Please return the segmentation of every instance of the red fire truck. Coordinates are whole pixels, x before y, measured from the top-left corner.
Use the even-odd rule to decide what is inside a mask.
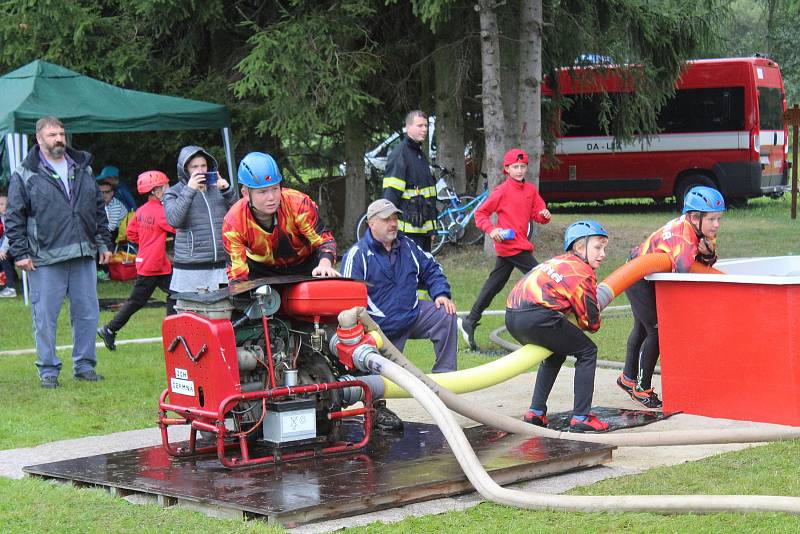
[[[546,200],[554,201],[646,197],[662,200],[673,195],[680,200],[687,189],[694,185],[714,186],[732,201],[768,195],[779,197],[787,187],[787,133],[782,115],[785,109],[784,89],[779,65],[764,57],[692,60],[676,84],[676,94],[664,106],[658,116],[659,135],[618,144],[602,131],[598,119],[601,92],[616,93],[631,90],[618,68],[599,69],[583,68],[572,74],[565,69],[560,72],[560,91],[573,100],[572,107],[561,112],[565,130],[557,142],[556,155],[559,166],[541,171],[540,190]],[[552,92],[545,88],[545,97]]]

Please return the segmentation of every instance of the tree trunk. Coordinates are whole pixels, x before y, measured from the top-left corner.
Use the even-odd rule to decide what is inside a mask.
[[[442,37],[437,43],[437,48],[433,55],[435,74],[435,94],[436,126],[435,131],[437,148],[436,155],[437,163],[444,168],[455,170],[450,182],[458,193],[466,191],[466,181],[464,155],[464,128],[463,113],[461,104],[463,83],[461,77],[460,58],[460,45],[452,43],[449,39]]]
[[[521,38],[519,55],[518,112],[518,130],[519,146],[529,154],[529,165],[526,180],[538,186],[542,147],[541,124],[542,41],[542,0],[529,0],[522,3],[520,14],[520,32]]]
[[[772,54],[772,45],[774,37],[774,27],[777,8],[778,8],[779,0],[765,0],[763,7],[766,18],[766,35],[764,52],[770,57]]]
[[[366,141],[365,130],[358,119],[351,116],[344,128],[345,157],[346,167],[345,179],[346,185],[345,206],[344,217],[342,222],[343,242],[352,242],[354,229],[356,224],[366,208],[366,180],[364,162],[364,154],[366,150]]]
[[[494,0],[479,0],[477,7],[479,11],[481,37],[482,95],[483,123],[486,149],[485,154],[486,168],[488,172],[490,189],[496,187],[503,179],[503,175],[499,170],[502,164],[502,156],[504,148],[504,132],[506,127],[501,95],[499,51],[499,39]],[[487,255],[495,255],[491,240],[486,238],[484,244],[484,249]]]
[[[496,10],[498,18],[498,37],[503,37],[499,55],[501,68],[501,86],[502,102],[506,127],[504,131],[504,150],[520,146],[519,131],[519,124],[522,119],[519,108],[518,94],[522,89],[520,82],[519,70],[521,62],[520,57],[520,8],[530,0],[507,0],[503,8]]]

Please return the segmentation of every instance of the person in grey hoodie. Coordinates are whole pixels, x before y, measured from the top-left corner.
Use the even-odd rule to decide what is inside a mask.
[[[235,189],[219,174],[217,162],[212,155],[199,146],[186,146],[180,152],[177,164],[178,183],[172,186],[163,197],[163,203],[168,223],[176,228],[173,273],[170,289],[175,292],[197,291],[201,286],[215,291],[222,284],[227,284],[226,263],[228,256],[223,247],[221,231],[224,217],[229,208],[238,199]]]

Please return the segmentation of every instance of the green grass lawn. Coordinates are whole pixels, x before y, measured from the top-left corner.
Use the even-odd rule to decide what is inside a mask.
[[[31,446],[50,441],[153,426],[156,418],[157,399],[165,384],[163,355],[160,344],[120,345],[115,353],[98,349],[98,370],[107,380],[97,384],[74,382],[70,377],[70,351],[60,352],[64,367],[61,377],[62,387],[51,391],[39,389],[33,355],[0,356],[0,405],[4,416],[0,420],[0,449]],[[35,480],[13,481],[0,479],[0,532],[100,532],[154,532],[190,530],[200,532],[272,532],[277,529],[260,522],[244,523],[210,519],[184,510],[162,510],[155,506],[134,506],[95,490],[80,490]],[[485,503],[471,510],[409,520],[390,526],[372,525],[366,532],[464,531],[469,532],[513,525],[516,532],[540,532],[562,530],[566,525],[579,532],[615,531],[694,532],[744,531],[761,532],[798,531],[797,520],[782,514],[679,516],[666,517],[649,514],[568,514],[519,511]],[[734,493],[800,495],[800,471],[793,459],[800,455],[800,446],[793,442],[767,445],[683,465],[653,470],[644,474],[601,482],[574,492],[584,494]],[[543,260],[561,252],[562,234],[568,224],[582,218],[598,219],[611,234],[609,254],[598,274],[601,279],[624,262],[631,247],[675,215],[669,207],[657,207],[651,203],[617,202],[603,206],[555,205],[553,223],[538,230],[536,258]],[[789,219],[789,198],[775,201],[763,199],[726,214],[718,241],[720,258],[800,254],[797,222]],[[494,263],[475,247],[467,249],[447,249],[440,259],[452,285],[455,302],[460,310],[468,309]],[[30,312],[19,299],[0,299],[0,351],[33,347]],[[595,337],[602,359],[622,360],[631,317],[608,318]],[[117,339],[158,337],[164,308],[142,309],[122,331]],[[408,343],[406,353],[419,367],[429,370],[434,360],[429,342],[416,341]],[[489,349],[488,333],[503,323],[502,316],[485,316],[478,333],[478,343]],[[125,297],[131,285],[112,282],[99,284],[100,297]],[[460,350],[458,363],[461,368],[484,364],[489,356]],[[71,343],[68,312],[65,307],[59,320],[58,345]],[[494,301],[489,309],[503,309],[508,290],[519,276],[516,272],[504,291]],[[111,312],[101,312],[101,322],[109,321]],[[625,303],[624,296],[612,304]]]

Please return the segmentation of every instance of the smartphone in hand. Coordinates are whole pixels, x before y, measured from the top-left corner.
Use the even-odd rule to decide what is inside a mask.
[[[210,171],[209,172],[201,173],[205,176],[206,180],[204,182],[206,186],[216,185],[218,178],[218,172],[216,171]]]

